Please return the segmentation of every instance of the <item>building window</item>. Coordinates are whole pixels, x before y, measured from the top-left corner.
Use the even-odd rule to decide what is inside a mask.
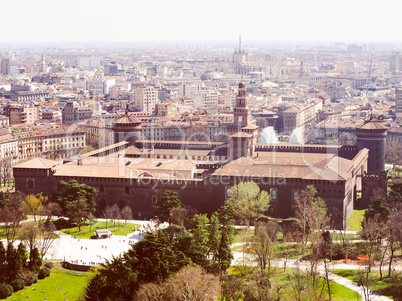
[[[272,189],[271,187],[270,192],[270,196],[272,201],[276,201],[277,199],[277,189]]]
[[[34,179],[30,178],[28,179],[27,180],[26,185],[27,189],[35,189],[35,183]]]
[[[157,196],[152,196],[152,202],[153,204],[157,204],[158,202]]]
[[[299,195],[299,191],[298,190],[294,190],[293,193],[293,201],[296,201],[297,200]]]
[[[125,186],[125,194],[129,194],[130,192],[130,190],[129,186]]]
[[[226,198],[230,198],[231,196],[231,188],[227,188],[226,191]]]
[[[99,188],[99,193],[104,193],[104,185],[100,185]]]

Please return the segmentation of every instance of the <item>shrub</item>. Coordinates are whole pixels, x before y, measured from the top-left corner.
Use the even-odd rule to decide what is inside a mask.
[[[50,269],[54,268],[53,267],[53,263],[51,262],[47,262],[43,265],[46,267]]]
[[[8,297],[9,295],[9,291],[7,286],[2,284],[0,284],[0,299],[4,299]]]
[[[11,282],[11,286],[13,287],[14,292],[18,291],[24,288],[25,287],[25,283],[23,279],[16,279]]]
[[[50,269],[47,267],[43,267],[45,268],[41,268],[39,271],[38,275],[38,279],[44,279],[46,277],[50,276]]]
[[[24,280],[25,284],[25,286],[29,286],[37,282],[38,278],[37,274],[33,272],[30,271],[26,271],[28,272],[24,273],[22,279]]]
[[[46,277],[46,273],[44,269],[45,268],[41,268],[38,273],[38,279],[44,279]]]
[[[8,284],[7,283],[6,288],[7,288],[9,293],[7,297],[11,296],[13,294],[14,290],[12,286]]]
[[[11,296],[14,291],[12,286],[8,284],[4,285],[5,284],[0,284],[0,299],[4,299],[10,296]]]

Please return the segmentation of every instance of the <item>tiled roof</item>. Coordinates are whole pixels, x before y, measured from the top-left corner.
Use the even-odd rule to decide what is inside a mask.
[[[43,158],[34,158],[34,159],[21,163],[15,166],[15,167],[20,168],[29,168],[44,169],[48,169],[61,164],[61,162],[47,159]]]
[[[372,121],[365,122],[356,126],[357,129],[361,129],[374,130],[378,129],[379,130],[384,130],[388,128],[382,124],[382,121],[378,121],[370,120]]]

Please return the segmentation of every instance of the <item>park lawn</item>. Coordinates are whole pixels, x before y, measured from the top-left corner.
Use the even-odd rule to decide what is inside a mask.
[[[348,230],[349,231],[362,231],[362,226],[361,224],[363,220],[364,216],[365,210],[353,210],[353,211],[348,220],[348,225],[349,223]]]
[[[379,281],[380,275],[379,271],[375,270],[375,271],[372,270],[369,275],[370,282],[368,286],[372,291],[377,293],[388,297],[393,299],[397,296],[392,295],[392,291],[396,289],[391,282],[391,279],[386,277],[388,274],[387,266],[383,272],[383,279]],[[357,283],[357,277],[359,270],[347,270],[335,269],[330,271],[338,275],[353,281]],[[401,286],[399,288],[401,291]],[[400,286],[399,282],[398,283]]]
[[[78,300],[79,297],[83,292],[89,280],[89,276],[88,273],[67,270],[57,265],[51,270],[51,275],[44,279],[38,281],[38,282],[19,291],[14,293],[11,297],[7,298],[7,300],[27,300],[28,296],[30,301],[57,300]],[[56,290],[61,287],[60,291]],[[35,291],[31,289],[35,287]],[[41,292],[45,290],[45,294]]]
[[[291,279],[294,279],[293,269],[289,268],[286,269],[286,273],[281,267],[281,269],[275,268],[273,274],[270,279],[272,284],[275,286],[276,282],[279,285],[285,284],[282,290],[283,294],[281,300],[293,300],[292,292]],[[336,301],[357,300],[362,300],[361,296],[352,290],[342,285],[332,281],[330,281],[331,294],[332,300]],[[242,268],[244,267],[231,267],[227,270],[229,274],[245,278],[245,277],[241,275],[247,275],[253,272],[256,268],[248,267]],[[324,284],[325,279],[320,277],[320,285]],[[325,291],[326,289],[326,283],[325,285]],[[326,293],[327,297],[328,295],[327,291]],[[218,299],[222,301],[222,299]]]
[[[106,222],[98,222],[92,226],[86,225],[81,227],[81,231],[79,232],[77,227],[75,226],[71,228],[65,228],[59,230],[65,233],[82,239],[89,239],[94,235],[94,231],[98,229],[108,229],[115,235],[126,235],[133,232],[134,228],[138,229],[142,226],[138,224],[128,223],[124,226],[124,222],[117,223],[119,222],[114,223],[109,221],[106,228]]]
[[[331,232],[330,234],[332,241],[342,241],[342,236],[344,236],[346,240],[357,240],[361,239],[361,236],[358,234],[347,234],[333,233]]]

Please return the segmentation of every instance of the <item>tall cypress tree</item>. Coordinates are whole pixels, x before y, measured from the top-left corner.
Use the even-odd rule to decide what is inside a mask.
[[[35,272],[38,272],[41,265],[42,265],[42,260],[39,251],[37,247],[36,247],[31,250],[29,259],[29,263],[28,265],[29,269]]]
[[[18,258],[17,252],[14,247],[12,243],[9,243],[7,247],[6,256],[7,260],[6,271],[6,278],[8,282],[10,282],[16,278],[19,271]]]
[[[6,263],[7,258],[6,255],[6,251],[4,245],[2,241],[0,241],[0,282],[4,282],[5,280],[6,273],[6,269],[7,261]]]

